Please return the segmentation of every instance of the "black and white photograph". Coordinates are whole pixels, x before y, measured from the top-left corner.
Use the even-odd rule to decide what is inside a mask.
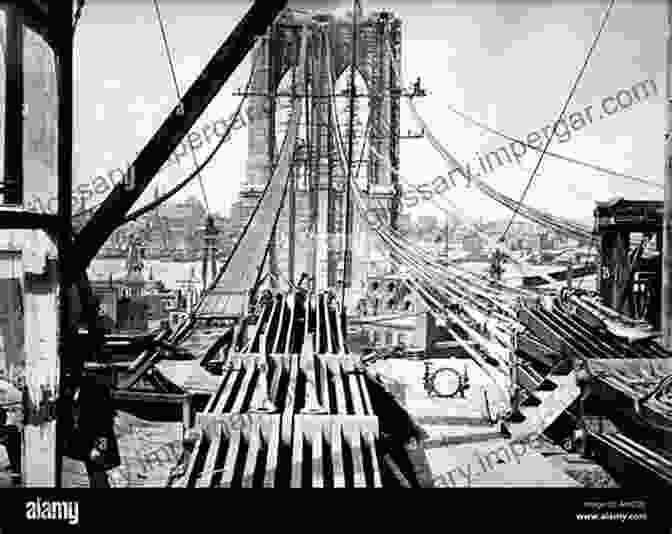
[[[62,528],[90,531],[106,526],[107,517],[177,513],[208,521],[246,497],[169,489],[448,489],[439,507],[497,506],[501,528],[518,530],[533,521],[508,512],[528,506],[549,530],[556,521],[576,528],[672,533],[672,169],[672,0],[14,0],[0,3],[0,490],[0,533]],[[314,508],[289,501],[272,514],[279,528],[295,508]],[[342,504],[314,505],[318,517],[360,499],[348,495]],[[368,510],[395,518],[395,504],[370,502]],[[142,489],[143,493],[117,492],[93,498],[87,489]]]

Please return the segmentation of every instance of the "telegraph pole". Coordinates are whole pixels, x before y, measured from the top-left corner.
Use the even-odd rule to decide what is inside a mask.
[[[664,345],[668,349],[672,349],[672,141],[669,137],[672,131],[672,0],[666,0],[666,17],[667,21],[666,38],[666,95],[667,101],[665,143],[665,183],[663,225],[662,288],[662,314],[661,321]]]

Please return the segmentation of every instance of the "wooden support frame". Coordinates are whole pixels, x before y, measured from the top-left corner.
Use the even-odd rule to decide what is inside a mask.
[[[62,470],[59,431],[63,406],[59,399],[64,380],[63,374],[73,339],[70,329],[70,305],[63,287],[71,252],[72,126],[72,7],[49,8],[44,2],[27,1],[3,3],[7,24],[7,45],[4,50],[7,67],[5,113],[5,160],[4,176],[13,178],[16,188],[5,195],[0,208],[0,231],[12,229],[32,230],[32,237],[42,233],[56,245],[57,261],[47,260],[43,273],[34,273],[24,264],[24,320],[26,336],[26,382],[30,385],[25,399],[24,412],[22,479],[24,486],[60,487]],[[57,174],[53,177],[57,186],[57,210],[52,214],[29,212],[24,205],[24,117],[24,49],[23,36],[26,27],[42,38],[53,54],[57,92],[56,110],[58,139],[56,147]]]

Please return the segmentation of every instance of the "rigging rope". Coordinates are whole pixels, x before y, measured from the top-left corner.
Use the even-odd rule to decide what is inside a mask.
[[[476,234],[493,248],[495,244],[493,238],[489,235],[485,233],[479,225],[468,220],[466,215],[452,200],[448,198],[442,193],[441,197],[461,218]],[[391,173],[395,174],[404,185],[414,188],[416,191],[421,192],[418,186],[411,183],[392,167],[388,160],[384,157],[371,146],[370,151]],[[517,288],[512,287],[500,281],[495,281],[496,285],[505,290],[514,291],[526,294],[531,295],[534,293]],[[452,215],[454,214],[439,203],[433,195],[429,200],[434,205],[446,215]],[[506,254],[511,262],[519,266],[524,275],[524,267],[529,265],[522,261],[515,259],[512,255],[512,251]],[[472,274],[485,280],[492,282],[493,281],[483,276],[464,269],[465,273]],[[462,270],[456,264],[454,268]],[[545,277],[550,281],[555,282],[551,278]]]
[[[406,102],[416,123],[424,132],[427,139],[433,147],[451,167],[451,171],[456,169],[463,177],[468,184],[474,183],[481,192],[509,209],[513,209],[516,201],[500,193],[480,179],[467,173],[459,162],[438,140],[417,110],[411,96],[406,95]],[[524,216],[542,225],[551,227],[560,233],[581,239],[593,239],[591,229],[563,218],[551,215],[540,210],[521,204],[519,210]],[[403,85],[403,78],[394,62],[393,68],[398,79]]]
[[[293,103],[292,115],[281,148],[278,161],[272,176],[267,182],[261,195],[243,231],[234,248],[212,283],[203,293],[192,314],[195,314],[205,307],[205,311],[223,313],[222,304],[228,307],[231,303],[234,295],[238,295],[238,302],[233,302],[233,308],[238,308],[236,304],[242,306],[254,280],[248,280],[255,270],[250,265],[257,265],[260,270],[264,266],[256,263],[267,249],[269,242],[273,236],[268,233],[278,213],[283,208],[284,198],[283,194],[289,182],[290,168],[294,156],[298,131],[303,105],[302,99],[296,98]],[[301,45],[296,78],[299,84],[305,83],[305,70],[309,29],[304,26],[301,38]],[[228,313],[239,313],[245,310],[229,308]],[[224,304],[220,299],[221,295],[225,297]],[[219,296],[214,290],[221,289]]]
[[[475,283],[471,281],[464,280],[465,275],[476,279],[480,276],[466,270],[462,270],[456,267],[449,268],[441,264],[438,259],[432,257],[423,251],[419,249],[396,230],[389,228],[386,231],[386,238],[392,241],[393,245],[399,245],[400,242],[404,242],[402,251],[413,256],[422,257],[424,262],[426,262],[426,268],[435,269],[437,265],[445,277],[448,276],[464,290],[470,288],[465,287],[464,283],[471,284],[470,289],[478,292],[478,288],[486,291],[485,296],[487,297],[487,292],[493,290],[492,286],[485,287],[481,284]],[[498,284],[505,290],[512,291],[519,294],[523,293],[515,288],[506,287],[502,284]],[[386,208],[380,204],[380,200],[374,199],[377,203],[380,211],[384,212]],[[458,274],[450,272],[451,268],[462,272]],[[336,113],[334,123],[338,127],[339,127]],[[338,131],[334,134],[340,139],[342,139]],[[371,115],[369,117],[369,126],[372,126]],[[373,147],[369,147],[369,151],[374,151]],[[361,191],[357,185],[359,195],[361,195]],[[386,225],[385,222],[380,224]],[[392,260],[396,263],[400,262]],[[481,293],[481,296],[485,295]]]
[[[348,143],[348,162],[346,182],[345,217],[345,227],[344,272],[342,290],[342,302],[345,303],[346,289],[351,284],[352,274],[352,260],[351,241],[352,225],[351,186],[353,166],[353,159],[354,155],[353,151],[355,91],[355,77],[357,65],[358,24],[357,24],[359,4],[358,0],[353,0],[352,23],[352,44],[349,87],[350,91],[349,100],[349,120]],[[327,71],[329,77],[333,76],[329,61],[331,49],[327,48],[326,54],[328,67]],[[324,42],[328,44],[328,37]]]
[[[240,115],[247,96],[247,92],[252,84],[254,72],[258,61],[258,56],[252,64],[250,75],[247,82],[245,91],[240,101],[231,121],[227,124],[224,134],[202,163],[185,178],[171,189],[146,205],[136,210],[124,218],[125,223],[133,221],[146,213],[155,209],[160,205],[175,195],[186,186],[194,179],[199,176],[200,171],[206,167],[222,146],[229,138],[230,133],[233,127],[237,122]],[[257,46],[259,46],[260,41],[257,41]]]
[[[592,163],[580,160],[566,156],[547,150],[546,155],[597,171],[602,173],[636,182],[655,188],[664,189],[663,185],[652,180],[642,178],[626,174]],[[478,127],[488,132],[508,140],[514,143],[518,143],[528,148],[540,152],[543,150],[520,139],[511,136],[484,123],[477,120],[472,117],[448,104],[444,103],[448,110]]]
[[[391,235],[389,230],[385,236],[381,236],[387,242],[388,246],[396,248],[400,258],[409,257],[411,262],[414,256],[417,256],[423,260],[414,260],[425,262],[424,268],[436,271],[436,259],[428,257],[421,252],[415,250],[413,245],[400,235],[397,236]],[[337,151],[342,169],[345,173],[345,157],[343,149],[342,137],[340,133],[340,127],[338,121],[338,117],[335,111],[335,97],[333,87],[331,83],[331,77],[329,77],[329,92],[330,96],[329,109],[332,115],[332,123],[337,130],[333,133],[336,139]],[[361,213],[361,192],[357,184],[355,189]],[[502,306],[500,302],[496,302],[485,293],[480,295],[498,306]],[[448,275],[448,271],[441,265],[439,268],[444,275]],[[472,290],[478,291],[472,283]],[[405,243],[400,246],[400,242]],[[404,265],[403,260],[400,264]],[[369,124],[371,118],[369,115]],[[392,229],[391,232],[396,232]],[[379,219],[379,226],[381,224]],[[452,277],[455,277],[453,273]]]
[[[128,223],[155,209],[178,193],[192,181],[199,176],[201,172],[210,162],[225,142],[229,140],[231,131],[233,127],[237,122],[242,111],[243,105],[247,97],[247,93],[253,80],[253,75],[258,59],[257,57],[251,68],[251,72],[246,84],[246,87],[240,100],[232,119],[228,122],[224,133],[213,149],[199,166],[191,171],[189,175],[168,191],[150,202],[127,215],[124,219],[122,224]],[[73,215],[73,218],[95,211],[105,202],[102,201],[95,205],[80,211]],[[259,46],[261,39],[258,39],[255,46]],[[252,51],[254,57],[254,48]]]
[[[372,147],[370,147],[370,152],[381,161],[386,168],[403,182],[419,191],[418,187],[404,179],[404,177],[393,167],[386,157],[385,157]],[[518,288],[514,288],[502,283],[501,281],[496,281],[496,285],[505,290],[517,292],[526,296],[534,295],[534,293]],[[524,276],[524,268],[527,264],[514,258],[513,253],[500,246],[505,250],[510,260],[520,268]],[[483,232],[481,228],[477,225],[467,221],[470,226],[487,242],[491,242],[491,237]],[[451,214],[432,196],[429,200],[442,211],[447,214]],[[458,213],[462,213],[460,209],[449,199],[442,194],[443,199],[451,204],[451,205]],[[484,276],[476,274],[464,269],[464,272],[470,275],[479,277],[492,283],[494,282],[488,279]],[[542,275],[540,276],[550,282],[556,282],[552,278]],[[433,261],[440,263],[437,258]],[[466,218],[463,214],[462,218],[466,220]],[[380,135],[380,131],[376,134]],[[459,267],[455,266],[456,270]]]
[[[181,103],[182,97],[170,49],[164,24],[159,7],[158,0],[153,0],[153,2],[161,32],[164,47],[168,60],[171,74],[178,102]],[[199,183],[205,206],[207,212],[210,216],[210,210],[206,192],[204,186],[202,177],[199,171],[198,176]],[[190,151],[194,162],[195,169],[199,167],[198,159],[195,151],[189,142]]]
[[[547,151],[559,123],[562,119],[581,80],[598,42],[604,28],[605,27],[614,4],[615,0],[611,0],[607,8],[601,24],[573,85],[550,135],[547,140],[543,149],[518,202],[518,206],[514,211],[509,222],[502,235],[499,241],[503,241],[511,227],[534,180],[541,165],[543,158]]]

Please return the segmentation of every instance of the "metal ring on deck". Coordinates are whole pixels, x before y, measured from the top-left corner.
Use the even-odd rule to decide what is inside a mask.
[[[456,370],[450,367],[442,367],[432,372],[425,381],[425,388],[428,394],[428,395],[441,398],[453,398],[464,390],[466,385],[461,374]],[[451,373],[457,377],[457,383],[455,387],[455,390],[450,393],[440,392],[436,385],[436,378],[443,372]]]

